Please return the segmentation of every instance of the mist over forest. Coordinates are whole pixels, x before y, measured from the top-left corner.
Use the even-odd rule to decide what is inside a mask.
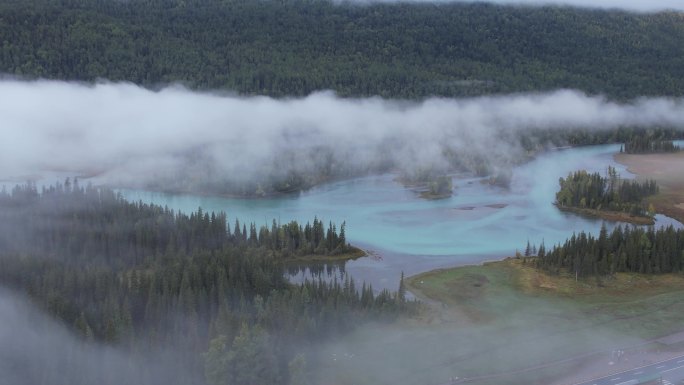
[[[303,221],[279,216],[286,204],[318,186],[343,190],[366,175],[385,178],[353,203],[386,206],[386,211],[358,213],[441,234],[440,243],[467,242],[474,251],[483,238],[461,239],[442,229],[459,220],[473,226],[524,226],[537,202],[515,194],[547,194],[521,188],[528,178],[546,178],[573,156],[612,162],[612,154],[582,152],[552,159],[513,182],[514,170],[553,152],[598,145],[632,154],[680,155],[676,140],[684,138],[684,5],[676,0],[518,0],[512,1],[252,0],[6,0],[0,6],[0,385],[180,384],[186,385],[475,384],[564,384],[606,358],[606,348],[649,345],[665,332],[681,331],[684,253],[682,229],[601,228],[599,236],[570,232],[564,245],[529,245],[500,263],[462,267],[461,255],[395,255],[347,236],[347,223],[316,214]],[[609,180],[581,169],[560,180],[561,190],[542,207],[567,229],[600,219],[576,219],[572,210],[597,212],[610,206],[654,223],[666,204],[677,215],[678,197],[657,195],[679,188],[627,182],[611,167]],[[188,210],[123,198],[129,190],[234,200],[249,209],[264,203],[276,216],[258,224],[222,211]],[[439,257],[461,267],[407,276],[397,270],[397,282],[363,282],[344,270],[346,263],[378,267],[393,256],[411,272],[416,258]],[[463,204],[455,180],[470,194],[486,193],[498,200]],[[539,231],[550,222],[539,219]]]
[[[8,129],[7,140],[0,145],[1,177],[17,181],[51,171],[98,177],[98,181],[117,186],[144,187],[169,191],[210,191],[221,193],[263,194],[278,189],[278,184],[288,184],[301,189],[332,179],[390,171],[413,175],[425,170],[440,172],[466,171],[493,174],[520,161],[526,151],[556,145],[568,145],[571,130],[604,133],[623,127],[657,127],[676,130],[684,127],[683,100],[676,98],[643,98],[623,103],[570,90],[542,93],[457,99],[433,98],[418,102],[369,98],[361,99],[339,98],[331,92],[316,93],[304,98],[243,97],[218,93],[190,91],[177,85],[153,92],[132,84],[99,83],[90,85],[52,81],[23,82],[6,80],[0,83],[0,123]],[[524,135],[528,136],[527,147],[521,142]],[[533,131],[540,132],[537,138],[527,134]]]

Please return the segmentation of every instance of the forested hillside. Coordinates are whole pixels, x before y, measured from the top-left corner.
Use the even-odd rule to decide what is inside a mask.
[[[643,95],[683,95],[684,90],[684,25],[681,13],[640,14],[556,7],[506,7],[483,4],[388,4],[356,5],[323,1],[180,0],[118,1],[68,0],[10,0],[0,3],[0,72],[21,77],[92,81],[98,79],[129,81],[150,87],[179,81],[193,88],[230,90],[245,94],[304,95],[316,90],[331,89],[344,96],[377,95],[396,98],[417,98],[435,95],[460,96],[571,88],[625,99]]]
[[[26,294],[41,308],[81,336],[84,342],[95,341],[117,347],[130,354],[130,361],[153,362],[173,369],[177,378],[162,380],[143,367],[125,380],[116,373],[105,375],[106,382],[84,375],[76,356],[66,355],[58,368],[51,363],[14,357],[12,371],[29,384],[91,384],[95,383],[178,384],[297,384],[316,373],[307,363],[318,342],[340,335],[367,321],[391,320],[413,308],[413,303],[404,301],[403,291],[375,293],[370,286],[356,284],[351,279],[307,281],[294,286],[285,279],[282,260],[301,252],[325,254],[348,247],[342,232],[338,233],[331,224],[326,233],[321,221],[315,220],[314,225],[299,226],[296,222],[271,228],[235,225],[231,232],[224,214],[198,211],[188,216],[159,206],[128,202],[112,191],[69,182],[40,190],[31,184],[0,192],[0,286]]]

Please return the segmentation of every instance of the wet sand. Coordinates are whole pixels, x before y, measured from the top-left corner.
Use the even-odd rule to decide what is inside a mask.
[[[684,223],[684,150],[676,153],[656,154],[615,154],[616,161],[626,166],[629,171],[637,175],[639,179],[655,179],[662,191],[656,196],[648,200],[653,204],[657,212],[661,213],[674,218]]]

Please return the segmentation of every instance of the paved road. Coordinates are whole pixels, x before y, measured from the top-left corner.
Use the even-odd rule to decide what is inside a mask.
[[[668,360],[615,374],[585,382],[576,384],[577,385],[635,385],[650,380],[663,377],[663,385],[679,385],[684,383],[684,356],[680,356]]]

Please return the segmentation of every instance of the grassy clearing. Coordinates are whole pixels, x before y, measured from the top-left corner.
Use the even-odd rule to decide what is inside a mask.
[[[477,345],[462,347],[461,361],[451,363],[467,376],[475,377],[496,372],[513,371],[512,376],[483,379],[477,384],[490,384],[549,383],[574,369],[583,359],[594,360],[605,357],[605,351],[641,344],[645,341],[684,329],[684,275],[649,276],[634,274],[620,274],[609,278],[577,280],[572,275],[552,276],[539,271],[532,266],[534,260],[512,259],[460,268],[433,271],[409,278],[408,285],[412,292],[433,304],[431,314],[424,319],[426,323],[448,330],[467,330],[474,335],[482,336]],[[558,364],[529,371],[523,369],[554,362]],[[573,362],[561,362],[571,357],[581,357]],[[492,368],[492,358],[497,359],[497,365]],[[594,351],[595,356],[585,356]]]
[[[572,274],[553,276],[533,268],[533,260],[509,258],[503,261],[488,263],[482,266],[471,266],[453,269],[432,271],[408,279],[409,289],[419,297],[442,303],[475,321],[501,322],[515,309],[523,309],[541,302],[551,301],[559,311],[573,310],[566,319],[580,318],[586,323],[599,325],[610,323],[614,330],[643,338],[651,338],[667,334],[684,327],[680,311],[684,309],[684,275],[674,274],[653,276],[636,274],[617,274],[613,277],[591,278],[576,281]]]

